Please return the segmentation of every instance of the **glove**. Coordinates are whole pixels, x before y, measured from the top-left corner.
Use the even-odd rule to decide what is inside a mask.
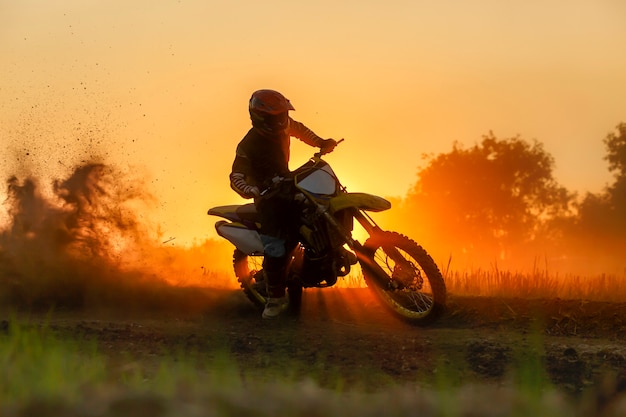
[[[335,147],[336,147],[338,142],[335,140],[331,138],[327,139],[323,139],[320,144],[320,150],[322,154],[327,154],[333,151]]]
[[[245,176],[243,173],[234,172],[230,174],[230,182],[231,188],[235,191],[241,196],[245,198],[257,198],[260,194],[260,189],[256,186],[250,185],[246,183]]]
[[[244,187],[243,191],[245,195],[249,198],[258,198],[260,195],[260,191],[258,187],[256,186],[252,186],[248,185]]]

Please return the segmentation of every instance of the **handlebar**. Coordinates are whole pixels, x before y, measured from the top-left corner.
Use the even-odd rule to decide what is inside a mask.
[[[259,197],[263,197],[267,195],[270,191],[277,189],[280,185],[286,181],[289,181],[293,179],[284,177],[278,176],[277,176],[272,179],[272,184],[260,192]]]
[[[272,180],[272,184],[260,192],[259,197],[264,197],[268,195],[272,191],[276,189],[283,183],[289,181],[293,181],[293,178],[276,176]],[[323,152],[320,148],[320,151],[314,154],[313,158],[319,158],[324,155],[329,153],[333,151]],[[335,147],[344,141],[344,137],[336,142]]]
[[[335,149],[333,147],[333,149],[327,152],[323,152],[323,151],[321,148],[320,151],[315,153],[313,157],[318,158],[322,156],[331,152]],[[344,139],[344,138],[341,139],[336,142],[336,143],[335,147],[345,140]]]

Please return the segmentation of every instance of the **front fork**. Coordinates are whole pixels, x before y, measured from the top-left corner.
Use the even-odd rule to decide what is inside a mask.
[[[386,272],[368,254],[364,246],[356,240],[340,226],[334,217],[329,213],[327,209],[320,207],[324,216],[328,222],[344,240],[351,249],[355,251],[358,260],[362,268],[369,271],[379,287],[383,289],[398,289],[401,284],[393,280],[390,280]],[[371,237],[375,234],[383,232],[381,228],[366,214],[359,210],[355,210],[353,216]],[[395,248],[389,248],[389,254],[395,259],[402,258]]]

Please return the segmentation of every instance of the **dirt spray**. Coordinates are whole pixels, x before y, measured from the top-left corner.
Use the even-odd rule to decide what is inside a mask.
[[[227,288],[234,285],[226,269],[231,253],[224,243],[210,240],[188,247],[178,247],[164,240],[158,224],[150,220],[150,214],[157,201],[142,178],[103,162],[87,162],[77,165],[66,177],[53,179],[47,188],[40,178],[29,176],[18,178],[15,174],[6,180],[6,199],[3,203],[4,216],[0,231],[0,294],[5,304],[35,308],[70,308],[96,305],[157,303],[172,298],[169,289],[186,287]]]

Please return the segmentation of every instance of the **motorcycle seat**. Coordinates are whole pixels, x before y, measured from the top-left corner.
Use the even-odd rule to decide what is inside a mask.
[[[248,203],[241,206],[237,208],[236,213],[241,219],[245,221],[256,222],[258,219],[258,215],[256,207],[253,203]]]

